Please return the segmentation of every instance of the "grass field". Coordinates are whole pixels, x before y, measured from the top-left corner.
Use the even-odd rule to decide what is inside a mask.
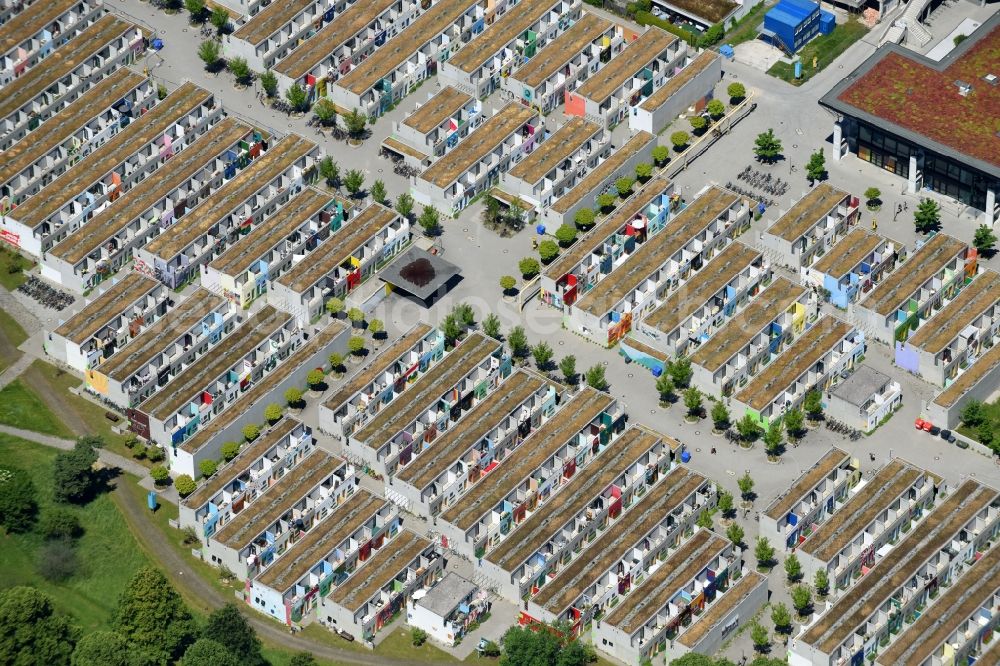
[[[13,317],[3,310],[0,310],[0,371],[2,371],[17,361],[21,354],[16,348],[29,338],[25,332]]]
[[[768,70],[768,74],[796,85],[800,85],[828,66],[840,55],[856,42],[867,34],[868,28],[856,19],[852,18],[846,23],[837,25],[833,32],[827,35],[820,35],[804,46],[798,53],[802,63],[802,76],[799,80],[794,78],[794,66],[784,62],[777,62]],[[817,63],[815,69],[813,65],[814,57]]]
[[[4,247],[0,247],[0,284],[9,291],[13,291],[26,280],[26,274],[35,264],[29,260],[14,252]],[[19,261],[22,268],[21,271],[11,272],[11,267],[14,261]],[[14,258],[19,256],[19,260]]]
[[[107,627],[121,591],[134,572],[149,561],[132,537],[109,495],[101,495],[85,507],[68,507],[78,516],[86,531],[79,541],[77,551],[81,564],[79,572],[66,583],[51,583],[39,574],[35,562],[43,538],[36,534],[0,535],[0,589],[18,585],[31,585],[49,594],[59,610],[72,616],[76,624],[87,632]],[[52,461],[58,451],[0,433],[0,465],[20,468],[30,474],[38,491],[40,514],[54,507],[51,486]]]
[[[23,379],[17,378],[0,391],[0,423],[11,426],[58,437],[69,438],[74,435],[48,408],[36,392],[25,383]]]

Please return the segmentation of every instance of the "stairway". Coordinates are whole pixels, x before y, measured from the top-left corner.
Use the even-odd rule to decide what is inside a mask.
[[[927,7],[930,0],[911,0],[902,15],[897,22],[905,26],[906,30],[906,42],[922,48],[932,40],[932,36],[928,30],[920,23],[920,19]]]

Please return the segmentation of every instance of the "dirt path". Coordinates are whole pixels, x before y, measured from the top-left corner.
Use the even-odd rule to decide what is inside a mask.
[[[233,601],[234,597],[225,597],[211,586],[203,584],[198,573],[177,554],[163,533],[156,527],[148,524],[145,505],[130,502],[125,492],[120,487],[111,494],[115,503],[124,517],[133,535],[150,557],[162,567],[172,582],[184,597],[197,599],[212,610]],[[290,651],[309,651],[320,659],[332,662],[337,666],[355,665],[368,666],[428,666],[427,662],[419,662],[395,659],[373,653],[356,652],[317,643],[302,637],[290,635],[285,627],[251,613],[244,613],[262,640]],[[129,483],[129,479],[121,478],[118,484]]]
[[[22,377],[35,391],[38,396],[71,432],[83,434],[90,432],[90,428],[68,401],[64,399],[61,390],[49,383],[48,379],[35,367],[29,367],[22,373]]]

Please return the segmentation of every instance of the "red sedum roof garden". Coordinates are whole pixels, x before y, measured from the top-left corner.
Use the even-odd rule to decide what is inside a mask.
[[[894,51],[887,53],[856,81],[841,92],[837,99],[858,109],[919,134],[961,153],[1000,167],[1000,81],[990,82],[983,78],[991,74],[1000,77],[1000,24],[986,35],[975,41],[967,51],[942,70],[923,64]],[[972,87],[965,96],[960,91],[958,81]]]

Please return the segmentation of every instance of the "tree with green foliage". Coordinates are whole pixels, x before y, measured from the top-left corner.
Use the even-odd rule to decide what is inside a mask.
[[[665,146],[658,145],[652,149],[651,156],[657,166],[663,166],[669,159],[669,149]]]
[[[147,455],[147,460],[154,463],[162,462],[166,457],[164,450],[160,446],[153,445],[148,448]]]
[[[940,229],[941,210],[939,204],[931,198],[922,198],[914,213],[914,222],[917,233],[928,233]]]
[[[339,165],[330,157],[328,156],[321,159],[318,166],[319,174],[324,180],[327,186],[332,187],[338,187],[340,183],[340,172]]]
[[[207,10],[205,0],[184,0],[185,9],[189,12],[191,21],[195,23],[203,23],[207,18],[208,13]]]
[[[368,120],[367,116],[355,108],[344,116],[344,122],[350,137],[355,140],[361,139],[364,135],[366,125]]]
[[[367,329],[374,339],[380,340],[385,338],[385,327],[383,321],[374,317],[368,324],[368,328]]]
[[[561,247],[568,247],[576,240],[577,234],[576,226],[564,223],[559,227],[557,228],[554,234]]]
[[[178,666],[240,666],[242,662],[242,655],[238,656],[227,649],[217,641],[205,638],[198,638],[185,652]]]
[[[164,465],[158,465],[151,468],[149,473],[156,485],[159,486],[166,484],[169,479],[169,471]]]
[[[986,257],[992,257],[996,252],[997,237],[990,226],[983,224],[978,226],[974,234],[973,245],[980,253]]]
[[[246,86],[253,82],[253,73],[248,64],[245,58],[239,57],[235,57],[228,60],[227,65],[228,70],[233,74],[237,85]]]
[[[605,369],[603,365],[599,364],[595,364],[585,371],[585,380],[588,386],[599,391],[605,391],[610,387],[605,376]]]
[[[585,230],[590,228],[595,224],[596,218],[594,210],[590,208],[582,208],[574,214],[574,222],[579,229]]]
[[[132,655],[125,639],[115,631],[97,631],[83,636],[77,643],[72,653],[71,666],[137,666],[141,662]]]
[[[282,407],[276,403],[271,403],[265,407],[264,416],[265,420],[270,424],[273,424],[282,418]]]
[[[793,551],[785,560],[784,565],[787,581],[790,583],[797,583],[802,580],[803,576],[802,566],[795,553]]]
[[[975,427],[979,425],[985,420],[986,416],[985,406],[983,402],[975,399],[970,399],[961,410],[960,418],[963,423],[970,426]]]
[[[757,620],[753,620],[750,631],[751,638],[755,651],[762,653],[767,651],[770,646],[770,639],[767,630]]]
[[[278,83],[276,75],[269,69],[268,69],[263,72],[259,78],[260,84],[268,98],[273,98],[276,96],[278,88]]]
[[[703,509],[696,520],[696,526],[701,527],[705,529],[711,530],[713,527],[713,519],[711,514],[708,510],[704,510]]]
[[[536,276],[540,271],[540,265],[537,259],[530,257],[524,257],[518,263],[518,267],[523,279],[527,280]]]
[[[192,494],[196,488],[196,483],[190,475],[185,474],[181,474],[174,479],[174,487],[182,498]]]
[[[684,391],[683,398],[688,417],[701,417],[703,406],[703,399],[701,391],[696,387],[691,386]]]
[[[759,568],[764,569],[769,569],[775,563],[775,550],[766,537],[758,537],[755,543],[755,547],[754,554]]]
[[[825,597],[829,592],[829,578],[826,569],[822,568],[816,570],[813,583],[817,594],[821,597]]]
[[[820,391],[813,389],[806,394],[803,404],[803,409],[810,420],[815,421],[819,420],[822,416],[823,412],[822,397]]]
[[[228,462],[234,459],[238,454],[241,447],[241,443],[236,441],[227,441],[221,447],[220,452],[224,461]],[[278,408],[278,416],[274,420],[280,417],[280,405]],[[265,416],[267,418],[266,413]]]
[[[440,214],[434,206],[424,206],[418,219],[418,223],[421,227],[427,236],[435,236],[439,234],[441,230],[440,218]]]
[[[336,106],[329,100],[325,98],[320,98],[313,106],[312,111],[321,125],[328,126],[331,122],[336,123],[337,113]]]
[[[507,343],[513,356],[519,358],[523,358],[527,356],[530,350],[527,336],[522,326],[516,326],[510,330],[507,339]]]
[[[428,636],[427,632],[414,626],[411,630],[411,642],[413,646],[418,647],[423,645],[427,640]]]
[[[474,308],[469,303],[461,302],[454,306],[452,313],[461,324],[467,328],[474,328],[476,323],[476,317]]]
[[[758,161],[766,163],[774,163],[782,154],[783,148],[781,140],[777,138],[772,127],[767,130],[759,134],[755,140],[753,152]]]
[[[364,339],[358,336],[352,336],[348,341],[347,347],[350,354],[356,359],[361,357],[365,351],[365,344]]]
[[[100,477],[93,468],[98,459],[98,454],[93,445],[94,440],[86,437],[80,437],[72,450],[57,454],[53,462],[53,495],[58,502],[83,503],[92,498],[100,481]]]
[[[535,631],[531,628],[515,626],[507,630],[503,637],[503,653],[500,660],[500,666],[547,666],[557,664],[561,647],[559,640],[554,632],[542,630]]]
[[[699,40],[699,45],[704,48],[705,47],[713,46],[721,41],[725,34],[724,24],[720,23],[715,23],[706,30]]]
[[[717,502],[717,507],[725,519],[730,519],[735,517],[735,508],[733,494],[725,490],[719,491]]]
[[[774,458],[780,455],[782,449],[783,435],[783,429],[781,420],[779,419],[771,422],[765,432],[763,439],[765,446],[765,451],[769,457]]]
[[[404,218],[409,219],[413,211],[415,204],[413,197],[409,194],[404,192],[405,193],[400,194],[396,201],[395,206],[397,212]]]
[[[247,442],[251,442],[258,438],[260,434],[260,425],[253,423],[245,425],[242,429],[242,433],[244,437]]]
[[[364,187],[365,180],[365,176],[363,172],[357,169],[351,169],[346,172],[343,180],[344,186],[352,197],[357,198]]]
[[[811,154],[806,166],[806,176],[811,181],[821,181],[825,179],[827,174],[825,163],[825,157],[821,148]]]
[[[727,527],[726,534],[727,537],[734,546],[742,547],[745,536],[744,530],[739,524],[734,522]]]
[[[799,439],[804,431],[804,417],[803,413],[800,409],[796,408],[787,411],[783,419],[786,432],[791,439]]]
[[[440,328],[445,340],[446,347],[451,348],[454,344],[464,333],[464,328],[456,316],[452,313],[447,315],[441,323]]]
[[[197,627],[190,613],[177,593],[162,572],[151,566],[144,566],[134,574],[121,594],[112,622],[113,627],[133,649],[145,651],[163,661],[175,661],[196,638]]]
[[[748,471],[746,472],[737,481],[743,502],[752,502],[756,496],[754,491],[755,483]]]
[[[725,430],[729,427],[731,418],[729,410],[722,400],[717,400],[713,405],[710,414],[714,427],[717,431],[721,431]]]
[[[701,115],[694,115],[689,118],[689,122],[693,130],[696,135],[701,135],[708,126],[708,121]]]
[[[727,86],[727,93],[730,97],[731,103],[735,104],[743,100],[746,96],[746,88],[742,83],[734,82]]]
[[[572,386],[576,384],[578,380],[578,376],[576,368],[576,359],[574,355],[567,355],[560,360],[559,365],[559,369],[562,374],[565,383]]]
[[[539,370],[544,371],[548,370],[551,365],[554,353],[550,345],[546,342],[542,341],[532,348],[531,353]]]
[[[14,533],[27,532],[31,530],[38,511],[37,499],[37,492],[33,482],[27,472],[18,468],[6,467],[0,467],[0,525],[8,532]]]
[[[869,210],[875,211],[880,209],[882,203],[880,199],[881,191],[875,187],[870,187],[865,190],[864,195],[866,199],[866,205]]]
[[[726,108],[724,103],[718,99],[711,99],[706,106],[706,110],[713,119],[717,119],[724,115]]]
[[[637,180],[644,183],[652,177],[653,171],[653,165],[646,162],[641,162],[635,166],[635,173]]]
[[[313,390],[319,390],[325,382],[325,374],[321,369],[315,368],[307,372],[306,381],[307,385]]]
[[[203,41],[199,46],[198,51],[199,58],[204,62],[206,70],[212,71],[218,67],[221,59],[221,48],[219,42],[213,39]]]
[[[502,275],[499,280],[499,284],[505,296],[506,295],[512,295],[517,283],[516,277],[509,275]]]
[[[308,92],[297,82],[292,84],[285,93],[286,99],[291,107],[293,112],[304,112],[308,107]]]
[[[10,664],[16,666],[23,666],[69,664],[78,635],[77,631],[66,617],[56,613],[51,598],[36,588],[24,586],[15,586],[0,592],[0,664]]]
[[[608,192],[604,192],[596,197],[596,205],[601,212],[606,213],[610,211],[616,203],[616,196]]]
[[[676,659],[671,660],[670,666],[719,666],[713,658],[707,655],[695,652],[689,652]],[[640,663],[640,666],[650,666],[652,662],[645,664]]]
[[[484,318],[482,326],[484,334],[494,339],[498,340],[502,339],[501,322],[498,316],[494,313],[490,313]]]
[[[303,399],[303,391],[297,387],[289,387],[284,393],[284,398],[287,406],[291,408],[295,408],[300,405]],[[334,372],[338,371],[340,365],[333,365],[333,360],[331,357],[331,365]],[[339,358],[341,366],[343,362],[343,359]]]
[[[220,36],[225,31],[229,21],[229,12],[221,6],[216,5],[213,9],[210,17],[210,21]]]
[[[370,189],[369,192],[374,202],[385,205],[387,202],[387,192],[385,184],[380,180],[375,180]]]
[[[547,238],[539,243],[538,251],[542,262],[546,264],[552,261],[559,253],[559,247],[557,243]]]
[[[83,535],[83,529],[76,514],[69,510],[57,507],[43,513],[39,522],[39,532],[47,539],[76,539]]]
[[[621,198],[625,198],[631,195],[633,186],[635,182],[633,178],[626,176],[621,176],[615,180],[615,188]]]
[[[365,321],[365,315],[364,311],[356,307],[352,307],[347,312],[347,318],[354,324],[356,328],[360,328],[362,323]]]
[[[743,442],[751,442],[761,435],[761,431],[760,427],[750,414],[745,414],[736,424],[736,428]]]
[[[812,604],[812,597],[810,589],[804,585],[798,585],[791,590],[791,594],[793,606],[801,618],[808,614]]]
[[[667,405],[672,402],[676,397],[675,391],[676,389],[674,381],[668,373],[662,373],[656,380],[655,386],[659,399],[660,405]]]
[[[324,306],[327,313],[333,316],[338,316],[345,311],[345,302],[341,299],[337,297],[331,297],[326,302]]]
[[[775,626],[775,631],[780,634],[787,635],[791,633],[792,627],[792,621],[791,614],[787,606],[783,603],[779,603],[772,605],[771,615],[771,619]]]
[[[218,461],[211,459],[204,459],[199,464],[199,470],[204,478],[208,478],[214,475],[218,468]]]
[[[675,131],[670,136],[670,140],[675,150],[679,152],[687,146],[690,140],[690,136],[688,132],[682,131]]]
[[[666,367],[666,371],[671,377],[676,387],[683,389],[688,387],[693,376],[693,371],[690,359],[684,357],[668,362]]]
[[[231,601],[210,614],[207,619],[202,634],[202,638],[212,640],[223,646],[229,652],[234,655],[238,655],[242,666],[267,666],[267,661],[263,658],[261,642],[246,618]]]

